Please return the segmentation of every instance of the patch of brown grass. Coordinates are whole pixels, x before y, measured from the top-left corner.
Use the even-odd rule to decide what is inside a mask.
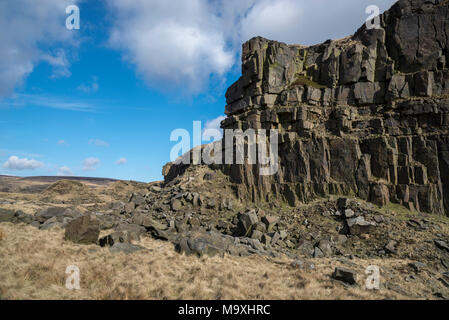
[[[0,241],[2,241],[4,237],[3,232],[0,228]]]
[[[7,240],[0,243],[0,296],[4,299],[391,299],[404,298],[400,294],[384,289],[372,291],[364,289],[364,265],[376,264],[389,270],[408,262],[393,260],[364,261],[356,268],[361,276],[358,286],[345,288],[342,284],[329,279],[336,266],[341,265],[339,261],[328,259],[314,259],[315,270],[301,270],[290,266],[291,260],[286,258],[272,259],[258,256],[246,257],[207,257],[199,258],[181,255],[175,252],[172,244],[148,238],[142,239],[139,244],[149,249],[128,255],[110,253],[108,249],[92,245],[77,245],[63,240],[64,231],[58,228],[42,231],[27,225],[16,225],[8,223],[2,223],[3,232]],[[80,270],[80,290],[70,290],[65,287],[66,269],[70,265],[77,265]]]

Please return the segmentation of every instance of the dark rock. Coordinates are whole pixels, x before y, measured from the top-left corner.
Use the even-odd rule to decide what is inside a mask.
[[[449,247],[447,243],[447,242],[440,240],[434,240],[435,245],[440,249],[444,250],[448,252],[449,252]]]
[[[397,254],[397,248],[396,250],[397,243],[398,242],[394,240],[390,240],[384,247],[384,250],[388,253],[393,254]]]
[[[132,238],[128,232],[127,231],[123,231],[119,232],[117,231],[110,234],[108,235],[99,239],[99,245],[103,247],[106,246],[112,246],[117,243],[131,243]]]
[[[58,218],[58,221],[62,222],[62,218],[65,217],[76,218],[81,216],[81,214],[80,213],[69,208],[63,207],[51,207],[40,211],[35,214],[35,219],[41,223],[43,223],[47,220],[54,217]]]
[[[412,262],[408,264],[413,270],[417,273],[421,272],[425,267],[426,269],[426,264],[419,262]]]
[[[112,253],[120,253],[131,254],[136,252],[138,251],[145,250],[147,249],[141,246],[128,243],[123,243],[119,242],[121,243],[116,243],[108,249]]]
[[[15,211],[13,210],[8,209],[0,208],[0,222],[13,222],[15,215]]]
[[[265,216],[261,219],[264,224],[265,222],[265,224],[267,228],[267,232],[272,232],[273,230],[273,229],[278,222],[279,221],[278,217],[272,216]]]
[[[258,218],[254,210],[251,210],[239,215],[239,227],[241,235],[245,236],[249,234],[252,229],[253,226],[258,223]]]
[[[87,244],[96,243],[98,239],[99,233],[99,223],[97,219],[93,219],[88,215],[73,219],[66,227],[65,232],[65,240],[69,240],[73,242],[83,244]]]
[[[353,270],[346,268],[340,267],[336,267],[332,276],[332,278],[341,281],[350,285],[353,285],[357,283],[357,273]]]

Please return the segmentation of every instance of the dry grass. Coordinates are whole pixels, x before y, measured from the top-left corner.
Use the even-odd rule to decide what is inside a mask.
[[[245,258],[227,256],[200,259],[177,254],[170,243],[144,238],[139,244],[150,250],[129,255],[121,254],[111,254],[108,249],[92,245],[86,246],[74,244],[63,240],[63,230],[57,228],[45,231],[38,230],[30,226],[2,223],[4,237],[0,244],[0,298],[5,299],[393,299],[404,298],[400,294],[383,289],[372,292],[363,288],[364,279],[359,279],[359,286],[346,288],[340,283],[331,280],[330,276],[333,270],[340,262],[327,259],[314,259],[315,270],[299,270],[290,266],[290,260],[286,258],[272,260],[267,258],[254,256]],[[400,277],[400,270],[408,261],[390,260],[367,261],[358,262],[359,266],[354,268],[364,277],[363,268],[370,264],[377,264],[390,275]],[[80,268],[81,290],[68,290],[65,286],[66,276],[65,271],[68,265],[76,265]],[[422,293],[423,288],[418,287],[414,289]]]
[[[2,241],[4,237],[3,232],[0,228],[0,241]]]

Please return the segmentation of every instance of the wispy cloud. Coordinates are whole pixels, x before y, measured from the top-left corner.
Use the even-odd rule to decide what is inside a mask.
[[[84,92],[85,93],[94,93],[98,91],[99,87],[98,81],[98,77],[94,76],[93,76],[91,80],[89,82],[85,83],[82,84],[77,87],[77,89]]]
[[[60,176],[72,176],[74,175],[72,171],[69,167],[65,166],[58,168],[58,170],[57,175]]]
[[[105,141],[98,139],[90,139],[88,142],[88,144],[97,146],[102,147],[109,147],[109,143]]]
[[[3,164],[3,168],[12,170],[16,170],[20,171],[25,170],[32,170],[43,167],[44,165],[43,163],[35,160],[34,159],[20,158],[16,156],[12,156]]]
[[[26,94],[20,94],[13,97],[0,102],[0,106],[5,107],[17,107],[36,106],[57,109],[73,111],[82,112],[94,112],[98,110],[98,104],[93,101],[83,101],[63,98],[61,97],[55,97],[38,95]]]
[[[123,165],[127,163],[127,159],[125,158],[121,158],[117,160],[116,163],[118,165]]]
[[[67,141],[63,140],[58,140],[57,144],[60,145],[64,146],[68,146],[69,145]]]
[[[83,160],[83,166],[82,170],[85,171],[95,171],[100,163],[100,160],[97,158],[91,157]]]
[[[54,54],[48,53],[47,53],[42,56],[42,60],[46,62],[53,67],[53,72],[51,76],[51,78],[66,78],[71,76],[71,72],[69,68],[70,67],[70,63],[66,56],[65,50],[60,48],[59,47]]]

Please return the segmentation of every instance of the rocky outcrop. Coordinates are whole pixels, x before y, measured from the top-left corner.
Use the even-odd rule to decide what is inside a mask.
[[[242,61],[242,77],[227,90],[226,118],[222,123],[223,129],[277,129],[279,133],[279,170],[272,176],[259,175],[259,165],[214,165],[229,176],[238,197],[258,202],[268,202],[278,198],[293,206],[329,194],[353,195],[381,206],[390,202],[401,204],[412,210],[449,215],[449,1],[400,0],[392,8],[381,15],[381,28],[368,30],[364,25],[354,35],[338,40],[330,40],[315,46],[290,45],[257,37],[243,44]],[[185,170],[186,165],[172,165],[163,169],[167,183]]]

